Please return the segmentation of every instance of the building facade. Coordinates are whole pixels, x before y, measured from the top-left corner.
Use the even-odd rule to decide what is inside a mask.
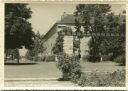
[[[56,39],[58,36],[58,32],[64,30],[62,29],[66,27],[70,28],[74,33],[76,31],[75,26],[75,16],[72,14],[66,14],[65,12],[63,16],[62,14],[61,20],[54,24],[51,29],[47,32],[43,39],[44,39],[44,46],[46,49],[44,53],[49,55],[53,54],[52,49],[53,47],[56,43]],[[80,46],[81,52],[81,56],[87,55],[88,53],[89,48],[88,47],[88,43],[90,39],[90,37],[83,37],[80,42],[81,42]],[[82,25],[81,27],[81,31],[84,31],[84,29]],[[71,39],[71,44],[73,42]]]

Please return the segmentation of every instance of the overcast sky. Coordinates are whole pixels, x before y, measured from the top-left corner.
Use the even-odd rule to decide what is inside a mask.
[[[29,5],[29,6],[31,9],[33,13],[31,18],[30,21],[32,24],[33,31],[35,32],[39,31],[41,34],[45,34],[52,26],[54,24],[59,20],[61,19],[61,14],[62,16],[63,12],[66,12],[68,14],[70,13],[71,15],[74,11],[76,6],[75,4],[46,4],[40,3],[34,4],[36,3],[32,3],[30,4]],[[117,4],[113,4],[115,5],[110,5],[112,6],[111,10],[117,14],[121,12],[121,11],[125,9],[125,5]]]

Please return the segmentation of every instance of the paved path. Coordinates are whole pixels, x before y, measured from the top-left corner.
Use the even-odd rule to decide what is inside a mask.
[[[78,85],[73,83],[69,81],[64,81],[50,80],[42,80],[38,81],[40,80],[36,81],[32,81],[28,80],[30,81],[5,81],[5,87],[80,87]]]

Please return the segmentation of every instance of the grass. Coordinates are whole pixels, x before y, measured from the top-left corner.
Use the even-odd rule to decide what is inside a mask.
[[[45,62],[41,62],[33,65],[5,65],[5,79],[8,78],[57,78],[61,77],[61,73],[57,67],[56,66],[56,62],[48,62],[50,63]]]
[[[125,80],[123,77],[123,81],[120,77],[120,71],[124,70],[125,72],[125,66],[118,66],[118,64],[113,62],[101,62],[97,63],[85,62],[81,61],[80,63],[82,71],[82,76],[79,80],[77,84],[81,86],[125,86]],[[30,65],[24,65],[22,62],[20,65],[16,65],[15,63],[12,65],[5,65],[5,79],[16,78],[20,79],[21,78],[58,78],[56,79],[61,78],[61,74],[62,74],[60,70],[56,67],[56,62],[40,62],[33,65],[29,64]],[[113,73],[118,70],[119,72],[115,74],[118,74],[114,76],[113,77]],[[126,74],[124,74],[121,73],[122,77]],[[111,83],[111,81],[114,82],[116,83]],[[117,76],[116,78],[114,77]],[[111,75],[112,73],[112,77]],[[105,80],[107,81],[104,81]],[[121,81],[118,81],[119,80]]]
[[[61,77],[61,73],[59,69],[56,66],[56,62],[42,62],[32,65],[5,65],[5,78],[57,78]],[[121,70],[121,69],[125,69],[125,67],[123,66],[116,66],[118,65],[112,62],[102,62],[98,63],[82,62],[81,60],[82,72],[87,73],[89,73],[93,71],[97,70],[103,73],[106,72],[110,72],[114,71],[118,69]]]
[[[125,77],[126,79],[125,74],[125,70],[119,70],[121,71],[118,70],[116,71],[110,73],[110,72],[103,73],[97,72],[96,71],[89,73],[91,74],[83,73],[81,77],[77,82],[77,84],[78,84],[83,87],[88,86],[99,87],[103,86],[101,87],[110,87],[108,86],[115,87],[125,87]]]
[[[126,71],[125,73],[125,66],[119,66],[117,63],[113,62],[101,62],[95,63],[85,62],[81,61],[82,71],[82,75],[80,79],[78,79],[78,81],[76,83],[81,86],[83,87],[87,86],[91,86],[95,87],[94,86],[98,87],[102,86],[109,87],[107,86],[116,87],[124,87],[125,85],[125,77],[126,79],[125,75]]]
[[[117,63],[109,61],[107,62],[99,62],[95,63],[89,62],[85,62],[81,61],[81,63],[80,63],[82,68],[82,72],[92,72],[93,71],[104,72],[102,73],[107,72],[113,72],[113,71],[125,69],[125,66],[119,66]]]

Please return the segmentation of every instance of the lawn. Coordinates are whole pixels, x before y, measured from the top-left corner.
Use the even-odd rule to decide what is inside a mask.
[[[40,63],[29,65],[5,65],[5,78],[59,78],[61,76],[61,72],[57,69],[56,64],[55,62],[48,62],[50,63],[44,62],[40,62]]]
[[[61,73],[59,69],[56,66],[56,62],[39,62],[41,63],[26,65],[5,65],[5,78],[57,78],[61,77]],[[97,70],[100,72],[112,72],[118,69],[120,70],[126,68],[123,66],[118,66],[116,63],[112,62],[105,62],[95,63],[85,62],[81,61],[82,71],[83,72],[85,73]]]
[[[113,72],[113,71],[125,69],[125,66],[119,66],[117,63],[109,61],[105,62],[99,62],[95,63],[89,62],[85,62],[81,61],[81,63],[80,63],[82,68],[82,72],[89,72],[93,71],[106,72]]]

